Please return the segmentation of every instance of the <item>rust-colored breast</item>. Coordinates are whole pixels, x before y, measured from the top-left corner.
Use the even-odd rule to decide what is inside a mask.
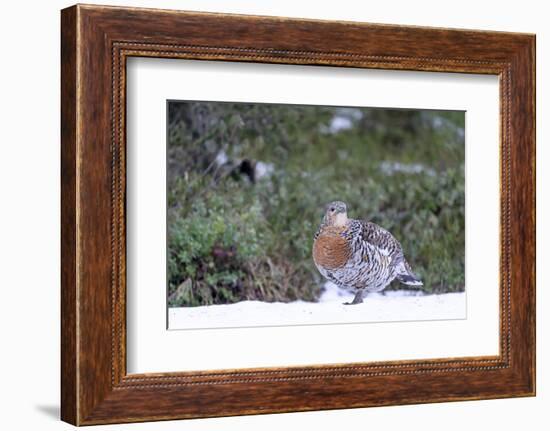
[[[351,251],[347,240],[339,235],[342,230],[336,230],[328,229],[320,234],[313,244],[313,259],[317,265],[327,269],[332,270],[339,268],[345,265],[351,255]]]

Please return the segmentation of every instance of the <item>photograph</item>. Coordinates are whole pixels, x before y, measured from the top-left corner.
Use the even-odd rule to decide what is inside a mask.
[[[167,105],[167,297],[168,329],[187,329],[466,319],[465,258],[465,111],[392,108],[168,100]]]

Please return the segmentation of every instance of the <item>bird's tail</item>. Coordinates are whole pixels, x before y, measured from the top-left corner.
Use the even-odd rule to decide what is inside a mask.
[[[398,268],[398,273],[396,277],[398,281],[409,286],[423,286],[423,283],[419,277],[413,273],[407,261],[403,260],[402,264]]]

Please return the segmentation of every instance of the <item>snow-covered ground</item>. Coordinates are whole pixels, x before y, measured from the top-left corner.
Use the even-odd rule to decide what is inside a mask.
[[[168,329],[186,329],[265,326],[377,322],[466,319],[466,293],[451,293],[439,295],[423,295],[418,292],[404,291],[389,291],[383,294],[373,293],[366,296],[363,304],[351,305],[342,304],[352,300],[354,296],[331,283],[327,283],[319,302],[311,302],[297,301],[289,303],[269,303],[257,301],[244,301],[235,304],[169,308],[168,313]]]

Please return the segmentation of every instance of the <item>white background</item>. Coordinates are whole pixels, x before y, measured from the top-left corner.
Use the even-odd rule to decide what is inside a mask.
[[[59,405],[59,70],[59,10],[70,2],[53,1],[4,2],[0,19],[0,30],[2,34],[2,64],[0,68],[1,121],[0,134],[0,177],[2,204],[0,212],[0,250],[2,298],[0,317],[2,340],[0,395],[3,406],[0,425],[8,430],[29,429],[51,430],[71,428],[57,420]],[[538,330],[538,397],[531,398],[303,413],[99,427],[94,429],[197,430],[244,430],[297,428],[330,430],[344,427],[348,430],[380,429],[437,430],[468,430],[482,427],[501,430],[546,429],[550,421],[549,324],[550,299],[545,290],[550,272],[542,264],[549,259],[550,231],[543,220],[550,218],[550,171],[542,168],[550,163],[550,151],[547,145],[550,127],[544,120],[550,117],[550,70],[548,56],[550,41],[549,15],[542,1],[459,1],[445,4],[439,1],[405,1],[363,2],[348,0],[326,3],[291,0],[253,1],[224,0],[168,1],[139,0],[112,2],[105,0],[101,3],[182,9],[364,21],[387,23],[532,32],[537,33],[538,201],[538,290],[537,294]]]
[[[128,263],[128,369],[129,373],[316,364],[470,356],[498,355],[499,257],[498,249],[499,185],[499,131],[498,78],[494,76],[457,74],[278,65],[263,65],[142,58],[130,60],[128,64],[128,149],[127,154],[128,184]],[[467,319],[430,321],[430,317],[414,319],[419,321],[337,325],[319,325],[174,331],[166,331],[165,285],[166,281],[166,165],[166,99],[174,99],[323,104],[335,106],[389,106],[398,108],[445,109],[466,111],[466,273]],[[341,322],[364,322],[368,317],[341,317]],[[328,312],[326,317],[316,317],[318,323],[334,323]]]

